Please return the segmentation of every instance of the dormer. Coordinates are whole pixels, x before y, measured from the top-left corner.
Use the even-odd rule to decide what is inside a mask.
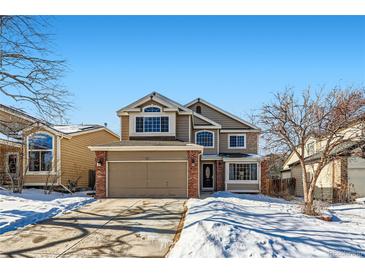
[[[188,125],[192,114],[192,111],[165,97],[156,92],[150,94],[123,108],[116,113],[121,117],[122,139],[126,140],[138,138],[138,139],[163,138],[167,137],[171,139],[178,139],[177,135],[189,136],[189,127],[186,128],[186,133],[182,133],[179,124]]]

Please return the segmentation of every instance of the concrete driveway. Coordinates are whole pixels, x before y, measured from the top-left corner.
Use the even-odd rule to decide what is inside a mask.
[[[184,210],[184,199],[104,199],[87,205],[79,209],[26,228],[0,235],[0,257],[164,257],[172,243]]]

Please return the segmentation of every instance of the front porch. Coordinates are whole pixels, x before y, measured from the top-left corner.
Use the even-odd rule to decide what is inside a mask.
[[[260,156],[251,154],[220,154],[218,155],[202,155],[200,163],[200,192],[203,194],[219,191],[227,191],[239,193],[259,193],[261,189],[261,173]]]

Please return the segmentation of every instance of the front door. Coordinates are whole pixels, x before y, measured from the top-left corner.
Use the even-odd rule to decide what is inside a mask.
[[[209,164],[205,163],[203,163],[202,166],[202,189],[205,190],[214,190],[214,164],[210,163]]]

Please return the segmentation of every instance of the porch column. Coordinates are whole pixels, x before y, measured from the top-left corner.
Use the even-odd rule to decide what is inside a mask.
[[[188,161],[188,198],[199,198],[200,194],[199,187],[199,152],[197,151],[187,151]]]
[[[105,151],[96,151],[96,198],[106,198],[106,166],[107,152]]]

